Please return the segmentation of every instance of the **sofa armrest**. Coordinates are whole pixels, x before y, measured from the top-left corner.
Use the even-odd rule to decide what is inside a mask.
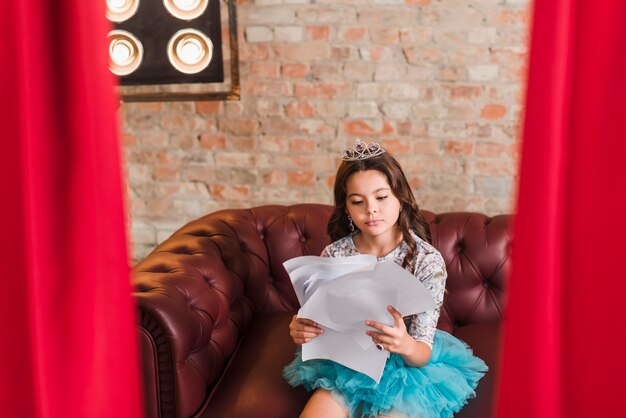
[[[216,212],[187,224],[160,245],[133,269],[133,283],[141,322],[139,329],[147,411],[157,411],[157,416],[191,416],[198,411],[210,390],[216,385],[237,348],[240,340],[255,316],[297,310],[298,303],[289,278],[282,265],[285,260],[298,255],[319,254],[328,241],[325,231],[319,227],[319,217],[327,217],[330,207],[319,205],[298,205],[292,207],[272,206]]]
[[[240,333],[229,329],[229,300],[219,291],[207,285],[197,272],[166,272],[162,273],[148,272],[135,273],[136,291],[134,295],[139,312],[139,327],[144,375],[144,388],[148,411],[160,411],[159,416],[191,416],[201,405],[206,396],[207,389],[219,378],[226,363],[236,347]]]

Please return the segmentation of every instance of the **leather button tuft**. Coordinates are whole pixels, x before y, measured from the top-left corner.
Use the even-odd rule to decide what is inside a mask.
[[[300,242],[304,243],[305,241],[306,243],[306,237],[302,236],[300,236]]]

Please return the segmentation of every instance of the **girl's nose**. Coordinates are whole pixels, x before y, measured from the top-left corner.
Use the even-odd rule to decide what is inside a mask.
[[[370,214],[375,214],[377,212],[377,208],[375,207],[369,206],[367,212]]]

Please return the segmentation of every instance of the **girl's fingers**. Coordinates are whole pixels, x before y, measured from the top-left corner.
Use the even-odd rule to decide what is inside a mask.
[[[401,313],[392,306],[390,304],[387,308],[388,312],[390,313],[394,320],[395,325],[396,327],[400,326],[400,324],[404,323],[403,317],[402,317]]]
[[[296,320],[299,324],[306,325],[318,328],[321,327],[316,322],[306,318],[297,318]]]
[[[318,327],[305,326],[303,327],[297,328],[297,331],[302,332],[315,333],[316,335],[319,334],[323,333],[323,329]]]
[[[393,333],[394,328],[384,324],[374,321],[369,320],[365,322],[366,325],[375,329],[385,334],[389,334]],[[366,331],[369,332],[371,331]]]

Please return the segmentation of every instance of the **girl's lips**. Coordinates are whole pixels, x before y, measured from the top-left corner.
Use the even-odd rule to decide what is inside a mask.
[[[373,226],[383,221],[380,219],[374,219],[372,220],[367,221],[364,223],[368,226]]]

